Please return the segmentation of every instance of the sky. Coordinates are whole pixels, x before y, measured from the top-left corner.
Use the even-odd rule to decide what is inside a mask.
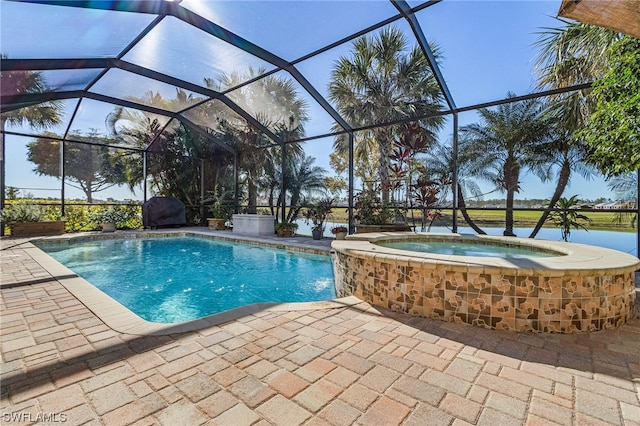
[[[428,40],[437,45],[442,53],[441,71],[457,106],[462,107],[505,98],[510,91],[520,95],[535,92],[534,64],[536,52],[534,45],[543,27],[558,27],[561,23],[555,19],[561,0],[515,1],[471,1],[445,0],[418,13],[417,17]],[[292,60],[394,14],[395,10],[389,2],[380,0],[341,1],[233,2],[209,2],[185,0],[182,4],[241,36],[287,60]],[[133,50],[124,58],[140,65],[161,67],[160,71],[185,79],[196,70],[209,68],[207,73],[228,72],[238,63],[248,60],[244,54],[225,50],[218,40],[210,40],[221,49],[208,48],[193,30],[172,17],[151,34],[145,44]],[[106,41],[110,50],[117,51],[118,43],[126,43],[133,31],[119,29],[117,34],[101,34],[91,22],[102,12],[89,11],[83,20],[78,20],[69,34],[30,34],[30,37],[44,36],[42,43],[30,43],[27,35],[20,37],[18,23],[10,29],[10,22],[4,22],[0,47],[3,53],[11,53],[29,45],[32,50],[28,57],[52,56],[73,57],[73,51],[67,51],[72,45],[88,56],[113,54],[96,49],[96,40]],[[35,188],[56,189],[61,185],[53,178],[39,177],[32,173],[33,165],[25,160],[25,145],[29,139],[9,136],[7,142],[7,185],[21,187],[37,196],[50,193]],[[349,55],[350,43],[336,48],[295,65],[324,97],[334,62],[340,55]],[[564,196],[578,194],[580,198],[594,199],[599,197],[614,198],[603,179],[586,181],[575,175]],[[299,94],[309,100],[311,119],[306,127],[307,135],[326,134],[334,122],[299,86]],[[110,108],[93,101],[95,108],[82,104],[80,119],[73,123],[86,131],[91,128],[104,128],[104,112]],[[523,175],[519,199],[550,198],[554,185],[540,183],[535,176]],[[332,175],[328,161],[333,139],[326,138],[305,143],[305,151]],[[128,81],[123,72],[114,72],[110,78],[119,85],[120,93],[135,93],[140,83]],[[123,189],[111,189],[95,195],[102,200],[108,197],[142,199],[142,190],[133,195]],[[476,122],[477,114],[471,112],[460,114],[460,126]],[[447,126],[438,134],[441,140],[451,140],[451,120],[447,120]],[[402,20],[393,24],[411,34],[408,25]],[[67,197],[82,197],[80,192],[66,188]],[[185,45],[203,54],[186,56]],[[65,16],[59,14],[45,19],[64,21]],[[136,21],[146,22],[147,17],[135,17]],[[265,64],[257,60],[252,66],[258,67]],[[499,198],[501,194],[495,193],[486,198]],[[410,1],[410,5],[415,6],[420,2]],[[28,16],[30,22],[37,18]]]

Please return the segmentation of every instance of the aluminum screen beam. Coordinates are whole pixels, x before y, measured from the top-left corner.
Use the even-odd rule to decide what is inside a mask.
[[[415,36],[429,63],[439,86],[448,105],[450,110],[456,110],[456,105],[448,87],[426,38],[416,17],[411,8],[405,0],[390,0],[393,4],[407,20],[413,31]]]

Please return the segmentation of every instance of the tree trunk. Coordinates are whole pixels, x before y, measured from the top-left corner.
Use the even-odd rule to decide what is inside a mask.
[[[383,204],[388,204],[390,197],[390,188],[391,184],[390,179],[390,161],[389,157],[390,153],[390,135],[385,131],[378,131],[375,135],[377,142],[379,157],[379,169],[378,173],[381,186],[381,197]]]
[[[569,181],[571,170],[570,164],[568,158],[565,156],[561,169],[556,187],[553,195],[548,205],[539,219],[535,227],[529,236],[529,238],[535,238],[537,234],[546,221],[552,210],[562,195]]]
[[[468,214],[461,187],[462,186],[458,185],[458,198],[459,208],[466,222],[477,234],[486,235],[486,233],[482,229],[477,226]]]
[[[519,167],[516,160],[510,154],[504,164],[503,173],[506,194],[505,229],[503,233],[504,236],[516,236],[513,231],[514,218],[513,216],[514,196],[518,188]]]
[[[257,214],[257,197],[258,189],[256,184],[252,173],[249,172],[247,182],[248,202],[247,213],[252,214]]]

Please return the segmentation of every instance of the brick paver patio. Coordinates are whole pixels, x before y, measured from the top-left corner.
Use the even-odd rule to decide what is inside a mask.
[[[339,308],[302,311],[260,311],[225,323],[195,331],[163,336],[127,335],[110,329],[32,258],[15,239],[2,240],[1,341],[2,365],[1,424],[25,424],[44,423],[126,425],[368,425],[555,425],[640,425],[640,319],[614,330],[576,335],[517,334],[411,317],[374,308],[364,303]]]

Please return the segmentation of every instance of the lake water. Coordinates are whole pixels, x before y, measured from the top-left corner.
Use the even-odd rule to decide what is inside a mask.
[[[637,256],[638,255],[637,244],[637,234],[634,232],[624,232],[591,230],[587,231],[583,230],[572,230],[568,241],[576,243],[587,244],[613,249]],[[557,241],[561,241],[561,233],[559,228],[542,228],[535,239],[543,239]],[[305,235],[311,235],[311,228],[302,221],[299,221],[298,234]],[[533,228],[514,228],[514,232],[517,236],[526,238],[531,232]],[[501,236],[505,228],[482,228],[489,235]],[[330,231],[331,227],[344,224],[328,222],[326,226],[324,234],[327,237],[333,237]],[[466,227],[459,227],[457,232],[465,234],[475,234],[472,228]],[[430,232],[439,232],[450,233],[451,229],[444,227],[432,227]]]

